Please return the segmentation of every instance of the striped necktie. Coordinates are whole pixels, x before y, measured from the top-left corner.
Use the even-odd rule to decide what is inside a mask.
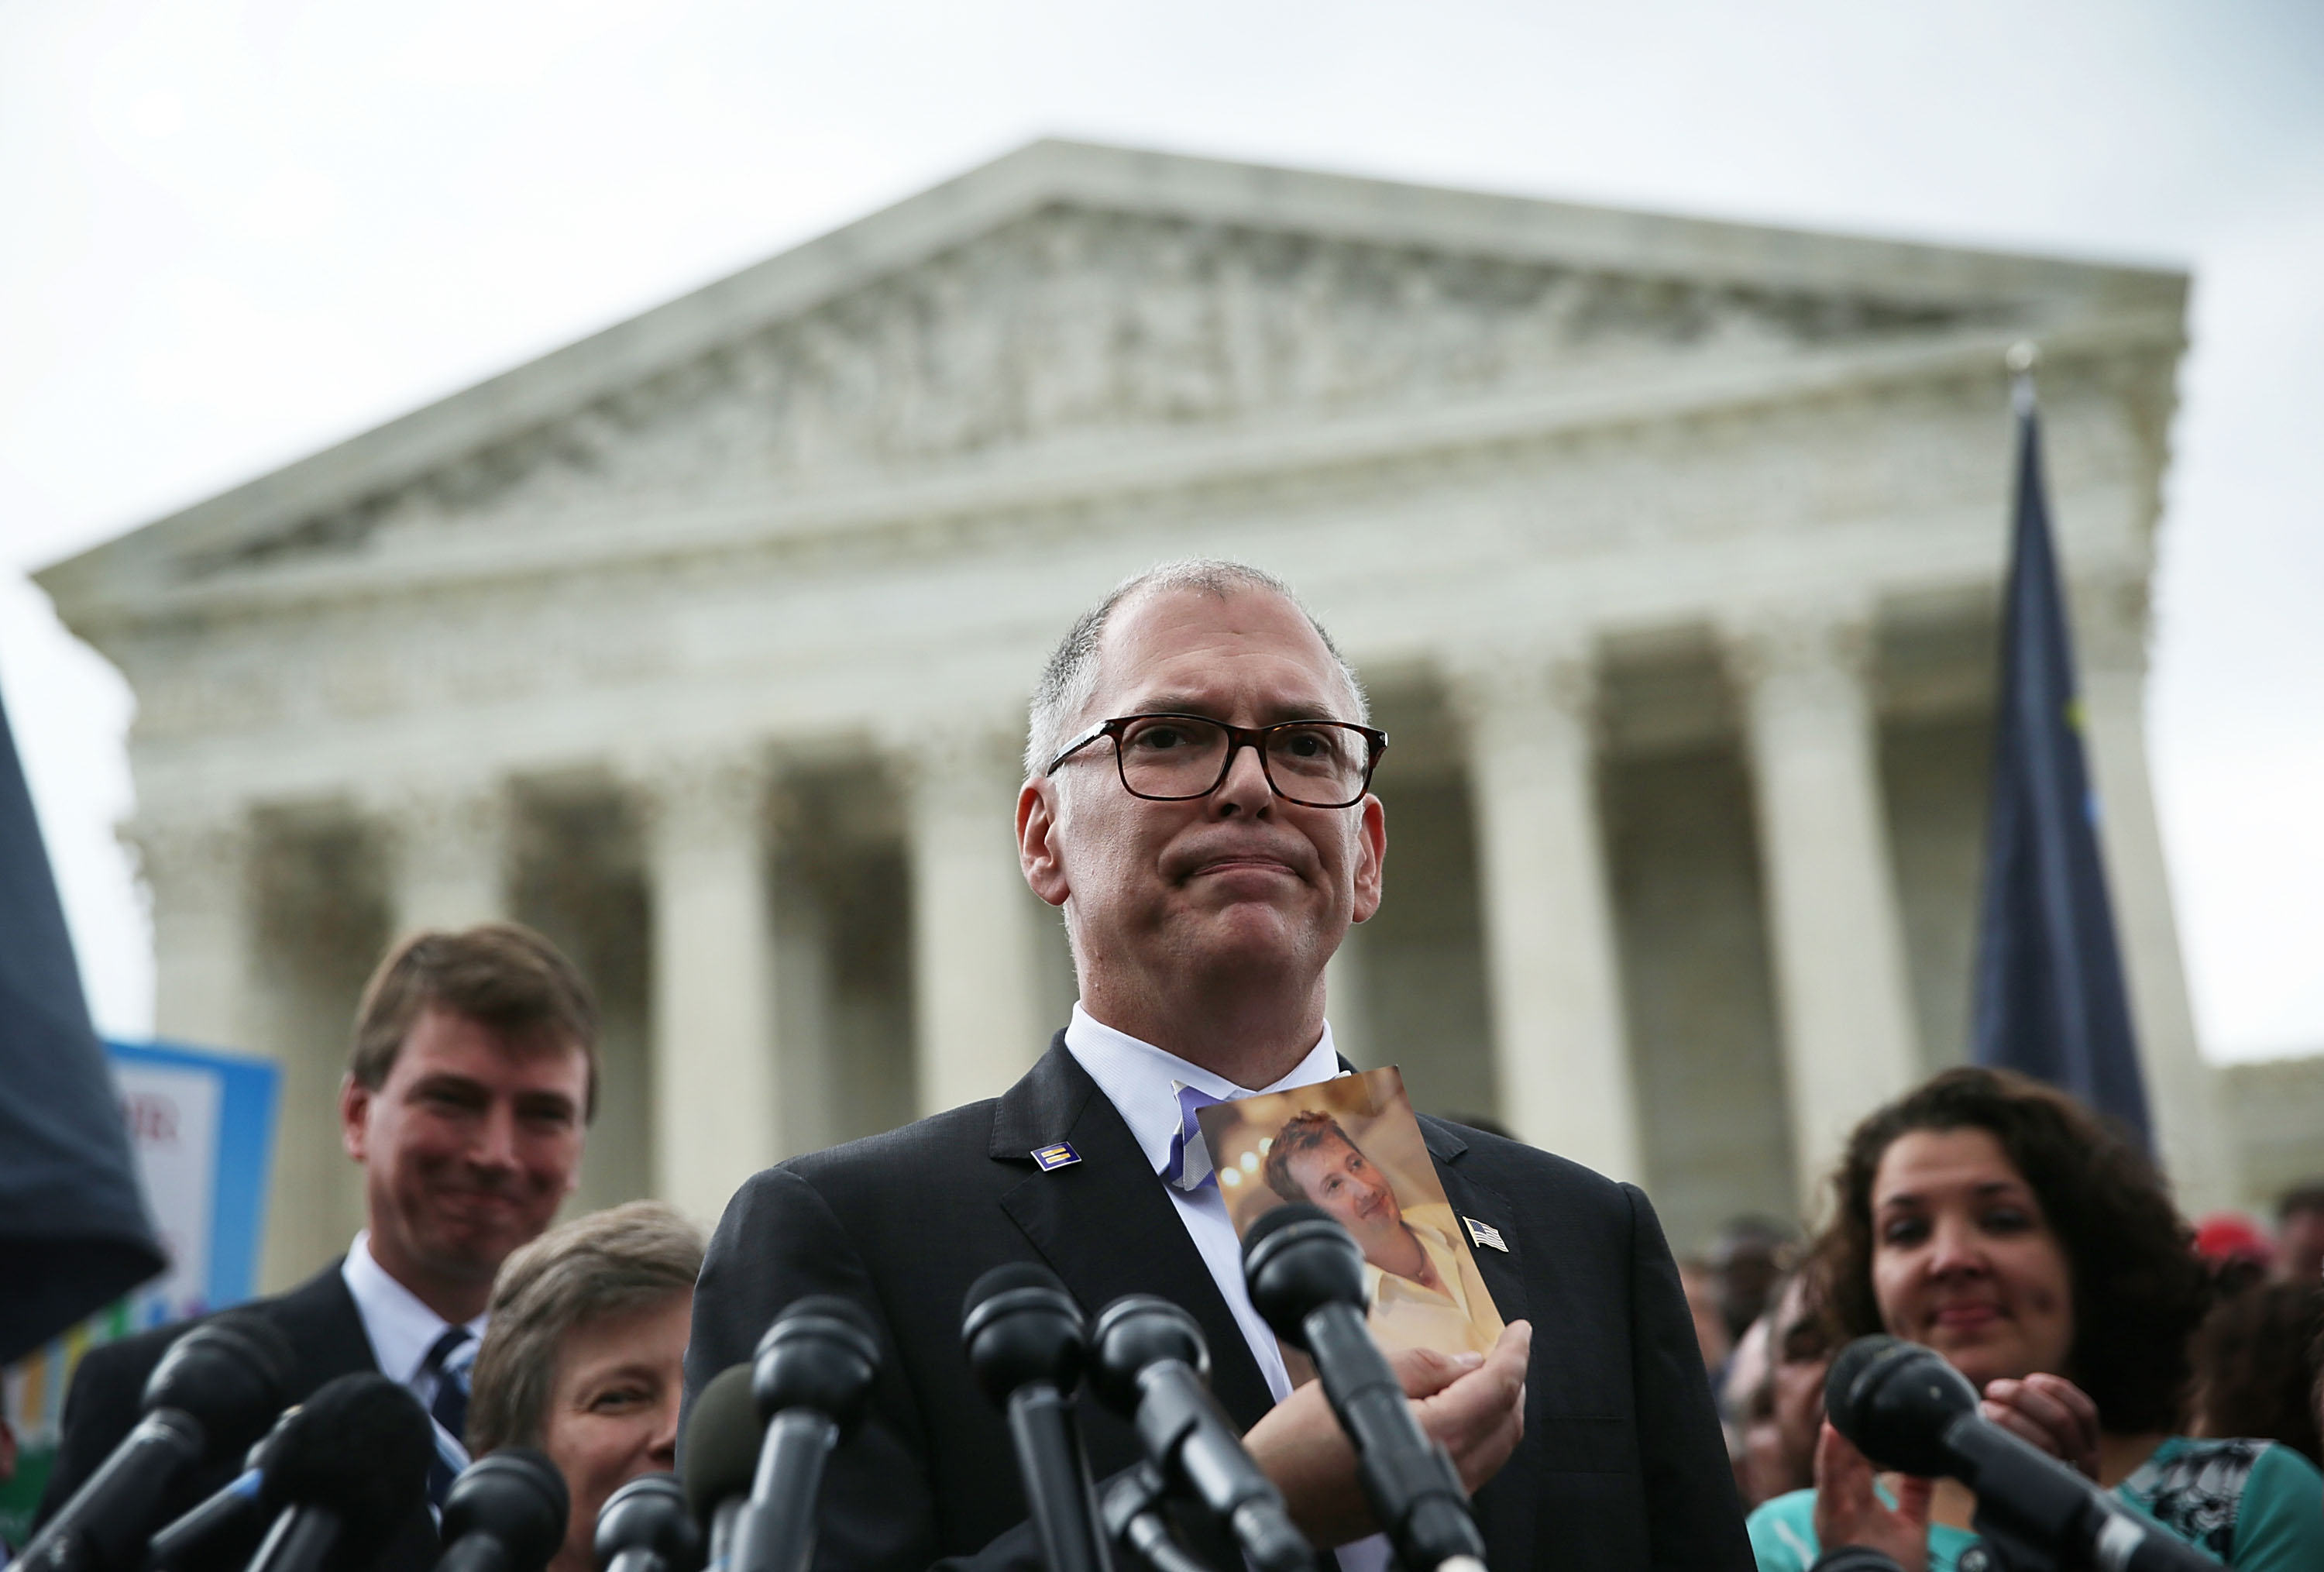
[[[436,1389],[429,1409],[435,1429],[436,1456],[429,1467],[429,1502],[440,1511],[452,1483],[470,1461],[465,1442],[470,1374],[476,1350],[475,1336],[464,1326],[448,1327],[429,1350],[420,1367],[420,1375],[436,1375]]]

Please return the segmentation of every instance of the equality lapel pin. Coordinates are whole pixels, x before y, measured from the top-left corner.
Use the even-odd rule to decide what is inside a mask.
[[[1464,1216],[1462,1220],[1465,1225],[1475,1244],[1508,1253],[1508,1248],[1498,1228]]]
[[[1084,1160],[1070,1143],[1062,1142],[1034,1150],[1031,1155],[1040,1169],[1046,1172],[1078,1163]]]

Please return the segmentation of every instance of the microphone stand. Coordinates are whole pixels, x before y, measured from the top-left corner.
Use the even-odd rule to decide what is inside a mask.
[[[1163,1507],[1169,1495],[1164,1481],[1151,1463],[1141,1463],[1111,1480],[1102,1493],[1100,1505],[1102,1530],[1111,1540],[1150,1572],[1218,1572],[1179,1543]]]
[[[1994,1514],[1982,1507],[1972,1514],[1971,1526],[1978,1537],[1978,1542],[1966,1549],[1957,1561],[1956,1572],[2066,1572],[2055,1553],[2029,1540],[1997,1521]]]

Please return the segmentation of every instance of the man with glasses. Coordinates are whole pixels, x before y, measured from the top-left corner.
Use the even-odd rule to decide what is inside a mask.
[[[1320,625],[1277,579],[1237,563],[1169,564],[1128,581],[1074,624],[1051,658],[1034,697],[1017,824],[1021,865],[1035,893],[1065,911],[1081,997],[1045,1057],[1006,1095],[762,1172],[737,1193],[714,1238],[696,1300],[688,1392],[749,1354],[775,1311],[807,1292],[847,1294],[881,1322],[887,1358],[868,1418],[825,1476],[818,1566],[827,1572],[917,1572],[945,1558],[993,1569],[1038,1565],[1002,1419],[975,1385],[959,1345],[961,1299],[978,1275],[1003,1261],[1047,1264],[1091,1313],[1127,1292],[1159,1293],[1193,1313],[1206,1333],[1214,1392],[1316,1544],[1336,1548],[1342,1572],[1380,1572],[1389,1559],[1356,1483],[1353,1455],[1314,1383],[1296,1389],[1242,1285],[1236,1236],[1202,1144],[1195,1112],[1214,1101],[1309,1085],[1343,1072],[1324,1014],[1324,966],[1351,923],[1370,920],[1381,902],[1386,813],[1368,787],[1388,738],[1369,726],[1362,688]],[[1643,1195],[1530,1147],[1424,1118],[1423,1135],[1508,1330],[1489,1355],[1398,1352],[1395,1364],[1425,1429],[1444,1446],[1471,1489],[1491,1567],[1748,1567],[1750,1557],[1676,1269]],[[1129,1427],[1084,1404],[1084,1438],[1101,1477],[1130,1466],[1140,1454]],[[1528,1318],[1550,1330],[1535,1347]]]

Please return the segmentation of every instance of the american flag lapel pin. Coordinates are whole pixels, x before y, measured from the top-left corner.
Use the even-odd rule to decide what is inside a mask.
[[[1061,1142],[1033,1150],[1032,1155],[1039,1168],[1046,1172],[1079,1163],[1083,1159],[1070,1143]]]
[[[1462,1219],[1476,1246],[1489,1248],[1505,1253],[1508,1253],[1508,1248],[1498,1228],[1464,1216]]]

